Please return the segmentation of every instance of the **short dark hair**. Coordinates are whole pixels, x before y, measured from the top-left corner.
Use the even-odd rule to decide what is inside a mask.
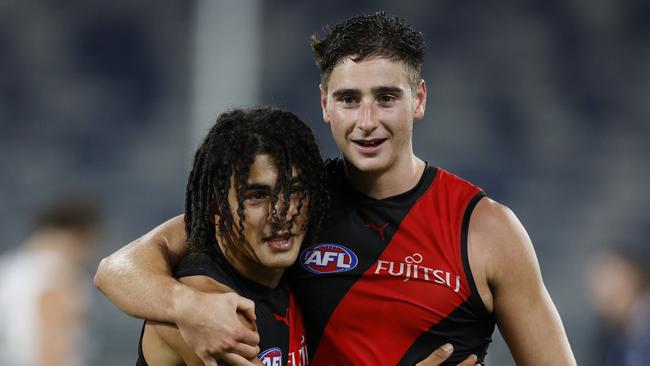
[[[188,179],[186,194],[185,223],[190,251],[215,251],[215,226],[224,240],[227,248],[235,244],[233,233],[234,222],[228,200],[231,178],[234,174],[238,199],[239,237],[243,239],[245,188],[248,180],[250,168],[258,154],[269,154],[279,172],[271,208],[276,204],[282,191],[285,200],[284,210],[288,210],[291,191],[292,165],[298,169],[303,190],[298,207],[298,212],[291,221],[291,226],[301,210],[307,209],[308,226],[305,241],[313,238],[318,230],[327,206],[327,194],[325,188],[324,164],[311,129],[293,113],[270,107],[250,109],[234,109],[221,114],[196,152],[192,170]],[[220,220],[213,223],[213,216],[217,212]],[[286,215],[288,212],[275,212],[271,215]],[[308,207],[302,206],[308,197]]]
[[[94,198],[80,195],[64,194],[61,197],[44,208],[36,215],[34,225],[34,230],[64,230],[87,234],[99,229],[101,218],[99,206]]]
[[[354,62],[360,62],[366,59],[376,57],[386,58],[392,61],[401,62],[405,65],[413,88],[416,87],[421,77],[421,66],[424,59],[424,35],[405,23],[397,17],[388,17],[382,11],[372,15],[356,16],[343,21],[337,24],[332,28],[326,27],[327,36],[321,40],[316,33],[311,36],[311,45],[316,63],[320,69],[322,86],[326,88],[329,77],[335,66],[346,57],[351,57]]]
[[[629,265],[640,275],[643,287],[650,287],[650,269],[648,266],[648,262],[650,262],[650,249],[645,245],[629,242],[623,242],[613,246],[608,249],[608,252],[625,261]]]

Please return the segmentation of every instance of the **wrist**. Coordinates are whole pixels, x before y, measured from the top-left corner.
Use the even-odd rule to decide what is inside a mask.
[[[174,323],[177,324],[185,319],[188,312],[192,310],[194,302],[193,299],[196,295],[196,290],[175,280],[175,285],[172,287],[171,292],[170,320]]]

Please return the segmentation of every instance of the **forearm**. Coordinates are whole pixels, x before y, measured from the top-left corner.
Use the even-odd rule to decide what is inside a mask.
[[[558,313],[547,292],[543,290],[541,294],[527,304],[525,312],[511,310],[506,313],[497,313],[497,322],[499,329],[507,343],[514,359],[518,365],[576,365],[567,336]]]
[[[174,236],[171,231],[178,231],[182,224],[182,217],[177,217],[167,222],[109,256],[101,261],[94,279],[95,286],[99,289],[120,309],[131,316],[165,322],[175,322],[179,301],[184,301],[194,293],[193,289],[181,284],[172,277],[171,268],[185,253],[186,245],[184,238],[179,235]]]

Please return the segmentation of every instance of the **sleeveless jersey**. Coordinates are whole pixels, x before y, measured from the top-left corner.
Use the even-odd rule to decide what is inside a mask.
[[[272,289],[243,277],[226,259],[217,246],[217,250],[207,253],[192,253],[181,260],[174,270],[174,276],[178,278],[199,275],[207,276],[227,286],[243,297],[250,299],[255,302],[256,324],[260,339],[259,347],[261,351],[258,356],[265,366],[301,366],[308,365],[308,358],[303,327],[303,323],[300,309],[288,287],[283,283]],[[138,366],[147,365],[144,359],[140,340]]]
[[[418,184],[408,192],[382,200],[370,198],[353,189],[345,175],[342,161],[336,160],[328,164],[328,184],[332,201],[329,215],[315,243],[308,244],[301,252],[298,263],[291,268],[292,284],[303,306],[312,366],[333,365],[412,365],[422,360],[438,347],[448,342],[454,345],[454,353],[444,365],[455,365],[473,353],[483,362],[495,325],[494,317],[487,312],[477,290],[470,270],[467,251],[467,233],[471,212],[484,194],[479,188],[439,168],[427,167]]]

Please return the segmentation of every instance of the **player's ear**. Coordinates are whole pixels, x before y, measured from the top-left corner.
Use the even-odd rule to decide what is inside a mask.
[[[326,123],[330,123],[330,118],[329,113],[327,107],[328,100],[327,99],[327,91],[323,84],[319,84],[320,94],[320,99],[323,117],[323,119]]]
[[[426,101],[427,93],[426,84],[423,78],[418,83],[414,96],[414,119],[420,120],[424,117],[426,106]]]

